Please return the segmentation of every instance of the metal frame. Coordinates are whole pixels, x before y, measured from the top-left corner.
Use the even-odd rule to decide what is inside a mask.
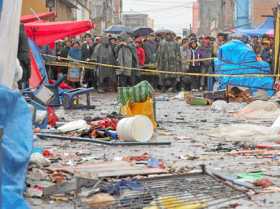
[[[110,202],[111,206],[103,207],[107,209],[123,209],[127,208],[132,209],[137,209],[149,206],[152,201],[157,208],[164,208],[163,203],[159,200],[162,196],[178,198],[178,201],[187,204],[205,203],[209,207],[216,207],[229,201],[246,197],[248,198],[246,191],[238,189],[234,186],[226,184],[223,180],[217,178],[210,173],[207,172],[205,166],[202,166],[202,172],[199,171],[192,173],[177,175],[172,174],[168,175],[149,178],[139,180],[143,187],[144,191],[140,192],[134,191],[127,192],[124,199],[117,199],[113,202]],[[112,185],[118,181],[111,180],[102,182],[100,178],[92,188],[103,187],[107,185]],[[177,208],[177,203],[170,200],[166,200],[165,204],[168,204],[168,209]],[[77,207],[77,203],[81,204],[78,197],[80,187],[77,186],[76,191],[76,199],[74,207]],[[209,190],[203,190],[207,188]]]
[[[164,145],[171,145],[171,142],[165,141],[167,142],[131,142],[113,141],[104,141],[99,139],[93,138],[74,137],[58,135],[40,133],[36,135],[41,138],[54,139],[65,140],[83,142],[89,142],[102,145],[117,146],[147,146]]]

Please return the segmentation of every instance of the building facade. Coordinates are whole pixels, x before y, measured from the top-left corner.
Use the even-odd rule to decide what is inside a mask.
[[[266,16],[270,16],[273,15],[273,8],[277,7],[279,0],[264,0],[266,1],[260,0],[235,0],[235,26],[240,26],[244,25],[245,28],[250,26],[255,28],[258,24],[259,25],[265,21],[266,17]]]
[[[193,4],[192,11],[193,16],[192,19],[192,32],[194,33],[198,33],[198,32],[200,25],[200,16],[199,18],[200,13],[199,9],[200,9],[199,5],[199,1],[195,1]]]
[[[251,0],[235,0],[235,27],[240,28],[247,28],[251,26]]]
[[[24,15],[30,15],[34,13],[32,12],[41,13],[47,12],[49,11],[47,7],[46,8],[46,4],[45,0],[23,0],[22,3],[22,10],[21,14]]]
[[[49,11],[54,11],[56,14],[56,21],[76,20],[85,19],[89,19],[90,15],[90,3],[94,0],[23,0],[22,7],[22,15],[27,15],[46,12]],[[54,3],[53,7],[49,7],[50,3]]]
[[[114,24],[121,24],[121,17],[123,8],[123,4],[122,0],[113,0],[113,12],[114,20]]]
[[[235,28],[245,28],[254,27],[260,24],[265,21],[266,16],[273,15],[272,9],[277,6],[278,0],[214,0],[196,0],[193,5],[193,12],[192,31],[201,35],[208,34],[214,35],[218,32],[225,31],[230,31]]]
[[[74,15],[76,20],[85,20],[90,19],[91,15],[91,9],[89,8],[92,8],[92,0],[79,0],[79,3],[75,4],[77,5],[77,9],[75,10],[74,11]]]
[[[273,13],[272,9],[276,7],[277,7],[279,0],[252,0],[251,5],[251,20],[252,26],[256,26],[264,22],[266,18],[265,16],[269,16],[274,14]]]
[[[78,8],[74,2],[67,0],[56,0],[55,3],[55,8],[53,9],[56,13],[56,21],[61,21],[74,20],[76,19],[75,10],[79,9]]]
[[[148,16],[150,15],[144,14],[124,14],[122,18],[122,24],[131,29],[141,26],[146,27],[154,28],[154,21],[153,19]]]
[[[96,25],[96,27],[95,31],[97,35],[101,35],[103,34],[105,29],[110,26],[116,24],[120,24],[121,22],[122,4],[122,0],[93,0],[92,4],[91,5],[91,10],[92,12],[91,17],[94,21]]]
[[[202,35],[210,34],[214,34],[213,35],[222,30],[224,30],[225,26],[225,25],[229,25],[225,22],[225,5],[226,5],[225,1],[221,0],[198,0],[199,12],[199,22],[198,33]]]

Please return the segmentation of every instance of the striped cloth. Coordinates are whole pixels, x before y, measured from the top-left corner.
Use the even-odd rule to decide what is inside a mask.
[[[123,105],[125,105],[129,102],[134,103],[141,102],[145,102],[149,96],[151,98],[154,91],[153,87],[152,87],[148,81],[143,81],[132,87],[119,87],[118,90],[118,102]]]

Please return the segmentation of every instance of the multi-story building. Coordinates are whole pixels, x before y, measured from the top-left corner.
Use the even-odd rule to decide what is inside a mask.
[[[148,16],[150,15],[144,14],[124,14],[122,18],[122,21],[124,25],[132,29],[137,27],[142,26],[147,27],[154,28],[154,21],[153,19]]]
[[[223,30],[227,24],[226,25],[224,16],[225,12],[225,9],[224,11],[225,3],[227,1],[219,0],[198,0],[197,3],[199,7],[198,12],[199,10],[199,22],[198,33],[203,35],[210,34],[214,34],[221,30]]]
[[[92,12],[91,16],[94,21],[96,25],[96,27],[95,32],[99,35],[103,33],[106,28],[112,25],[121,23],[122,1],[122,0],[95,0],[92,2],[92,6],[91,8]]]
[[[229,31],[234,28],[238,28],[245,27],[243,28],[253,27],[258,25],[264,21],[267,15],[272,15],[272,9],[277,6],[278,0],[259,0],[196,0],[193,5],[193,20],[192,31],[196,33],[203,34],[214,34],[220,31]]]

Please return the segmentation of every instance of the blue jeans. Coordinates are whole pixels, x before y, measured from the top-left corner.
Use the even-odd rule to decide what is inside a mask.
[[[208,91],[213,91],[214,81],[214,77],[208,77],[207,82],[207,87]],[[213,72],[213,68],[214,67],[210,66],[209,67],[208,73],[211,74],[215,73]]]

